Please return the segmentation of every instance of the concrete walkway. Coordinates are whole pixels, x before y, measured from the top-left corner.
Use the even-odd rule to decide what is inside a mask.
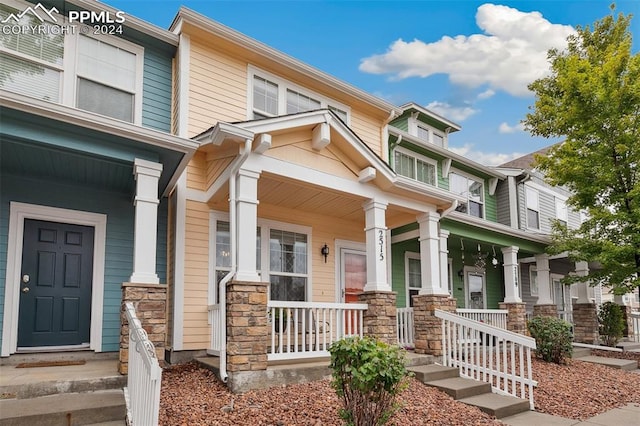
[[[626,406],[613,409],[583,421],[582,421],[531,411],[500,419],[503,423],[513,426],[529,426],[534,425],[557,426],[583,425],[586,426],[636,426],[640,425],[640,404],[627,404]]]

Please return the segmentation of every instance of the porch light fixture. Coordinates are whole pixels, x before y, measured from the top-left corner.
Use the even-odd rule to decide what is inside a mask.
[[[464,270],[462,269],[461,268],[458,272],[458,276],[462,279],[464,276]]]
[[[325,263],[327,263],[327,258],[329,254],[329,248],[327,244],[325,243],[321,249],[321,253],[324,258]]]

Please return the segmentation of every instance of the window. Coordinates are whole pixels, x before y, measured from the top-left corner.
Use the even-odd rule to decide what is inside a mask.
[[[437,163],[433,160],[423,157],[408,150],[400,148],[396,148],[394,152],[394,170],[400,175],[429,185],[436,186],[436,167]]]
[[[527,213],[527,227],[533,229],[540,229],[539,210],[539,194],[537,190],[529,187],[525,187],[526,189],[525,193]]]
[[[327,108],[332,111],[344,122],[348,124],[349,114],[349,108],[337,102],[307,90],[265,71],[259,70],[253,66],[249,66],[249,73],[251,86],[249,100],[249,119],[258,119]]]
[[[270,282],[271,286],[270,295],[271,300],[300,301],[306,300],[307,269],[307,235],[292,232],[272,229],[270,233]]]
[[[538,286],[537,269],[534,265],[529,267],[530,287],[530,293],[533,297],[538,295]]]
[[[568,221],[568,211],[566,203],[567,202],[563,199],[556,197],[555,200],[556,217],[562,224],[566,226]]]
[[[105,35],[95,38],[74,32],[62,34],[58,31],[42,32],[35,34],[24,32],[17,34],[3,32],[0,36],[0,88],[44,100],[63,104],[129,122],[141,123],[143,48],[122,39]],[[11,13],[17,14],[24,9],[21,3],[14,2],[15,8],[4,4],[0,5],[0,20],[6,19]],[[30,25],[29,13],[22,17],[20,25]],[[55,18],[61,23],[63,16]],[[44,26],[50,25],[45,21]]]
[[[457,210],[458,211],[469,214],[476,217],[482,218],[483,216],[484,190],[482,181],[457,173],[451,172],[449,175],[449,190],[454,193],[461,196],[467,200],[459,206]]]
[[[422,126],[418,125],[417,128],[417,134],[418,138],[419,138],[428,142],[429,142],[429,130],[426,128]]]
[[[436,133],[433,133],[432,136],[432,143],[438,146],[443,147],[444,147],[444,138],[443,136]]]
[[[406,307],[413,307],[413,296],[418,295],[421,288],[421,270],[420,253],[406,252],[405,255],[405,283],[407,291],[407,296]]]

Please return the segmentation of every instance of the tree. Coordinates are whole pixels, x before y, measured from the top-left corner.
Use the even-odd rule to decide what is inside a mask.
[[[611,14],[594,23],[592,27],[578,27],[576,33],[568,38],[568,47],[564,50],[551,49],[548,53],[551,69],[551,74],[528,85],[537,98],[524,122],[525,128],[534,135],[546,137],[565,137],[564,141],[553,146],[544,157],[536,157],[537,166],[546,176],[550,184],[565,186],[574,193],[567,201],[575,210],[587,212],[587,218],[576,231],[555,222],[549,253],[569,252],[571,259],[600,262],[601,269],[592,270],[587,278],[611,286],[616,294],[626,293],[639,285],[640,263],[640,128],[640,56],[631,52],[632,36],[629,30],[632,17],[621,14],[615,17],[615,5]],[[572,277],[567,282],[579,281],[581,277]]]

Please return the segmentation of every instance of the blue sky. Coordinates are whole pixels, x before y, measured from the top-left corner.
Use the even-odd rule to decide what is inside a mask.
[[[611,0],[562,1],[558,0],[484,2],[467,0],[377,1],[301,1],[107,0],[108,5],[167,29],[181,4],[185,6],[397,105],[412,101],[424,106],[462,125],[462,131],[450,135],[450,148],[483,164],[499,164],[512,158],[541,148],[555,141],[532,137],[518,126],[535,99],[526,89],[527,83],[543,75],[547,69],[546,52],[551,46],[560,47],[576,25],[585,26],[610,13]],[[617,12],[632,13],[633,51],[637,53],[640,45],[640,0],[616,1]]]

